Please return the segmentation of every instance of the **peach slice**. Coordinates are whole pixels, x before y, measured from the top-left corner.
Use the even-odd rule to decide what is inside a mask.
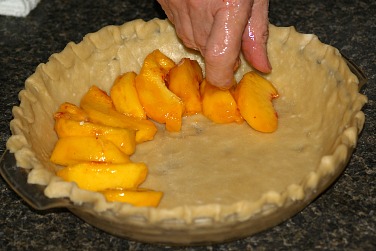
[[[110,141],[100,139],[94,136],[90,137],[70,137],[60,138],[57,142],[50,157],[50,161],[54,163],[59,165],[66,166],[80,163],[81,162],[87,162],[91,161],[100,162],[105,162],[117,164],[122,163],[126,163],[130,162],[129,156],[124,153],[119,149]]]
[[[176,65],[173,61],[158,50],[156,50],[146,56],[140,72],[136,78],[136,87],[139,97],[148,117],[160,123],[165,123],[167,131],[179,131],[181,127],[183,110],[184,110],[184,105],[181,99],[167,88],[165,81],[166,76],[171,68],[172,68]]]
[[[54,114],[54,118],[57,119],[62,118],[69,119],[77,121],[87,121],[90,119],[89,118],[85,111],[84,111],[79,107],[71,103],[67,102],[64,103],[59,106],[59,107],[58,111]]]
[[[82,98],[80,104],[80,105],[82,109],[82,104],[86,104],[94,105],[107,108],[108,109],[114,109],[115,111],[115,107],[111,98],[106,92],[97,87],[98,86],[92,85],[86,93]]]
[[[183,58],[175,67],[170,70],[167,79],[168,88],[179,97],[181,98],[184,104],[184,115],[191,115],[196,114],[201,112],[201,99],[200,94],[199,87],[203,79],[202,69],[196,60],[192,60],[188,58]]]
[[[109,126],[116,127],[131,129],[136,131],[136,143],[140,143],[145,141],[152,140],[154,136],[157,131],[157,129],[154,123],[148,120],[144,119],[140,119],[128,116],[125,115],[115,110],[114,106],[108,101],[112,99],[105,93],[96,87],[94,85],[84,96],[81,100],[80,106],[88,115],[91,122]]]
[[[134,130],[123,128],[107,126],[88,122],[77,121],[68,119],[61,118],[56,120],[55,125],[55,130],[59,138],[68,137],[92,136],[100,139],[107,140],[111,142],[115,145],[123,152],[128,155],[134,154],[135,148],[135,137],[136,133]]]
[[[136,73],[132,72],[128,72],[120,76],[116,79],[110,91],[110,96],[117,111],[118,111],[128,116],[134,117],[142,119],[146,119],[146,114],[139,100],[135,84]]]
[[[86,162],[88,163],[81,163],[65,167],[57,171],[57,176],[61,177],[64,180],[70,182],[75,182],[80,188],[92,191],[100,191],[108,189],[125,188],[137,188],[146,178],[147,172],[147,168],[145,164],[141,163],[112,164],[107,163]]]
[[[212,85],[205,80],[201,84],[200,90],[202,101],[202,111],[205,116],[211,120],[216,123],[228,123],[235,122],[239,123],[243,121],[243,120],[238,110],[236,102],[230,90],[223,90],[219,88]]]
[[[159,191],[149,190],[151,189],[136,188],[138,189],[112,189],[101,191],[109,202],[118,202],[127,203],[131,204],[135,206],[157,207],[158,206],[163,195],[163,193]]]
[[[250,126],[256,130],[262,132],[273,132],[277,129],[278,123],[278,117],[273,105],[272,100],[278,97],[278,92],[271,82],[260,76],[254,72],[248,72],[243,77],[236,88],[235,93],[235,97],[241,114]]]

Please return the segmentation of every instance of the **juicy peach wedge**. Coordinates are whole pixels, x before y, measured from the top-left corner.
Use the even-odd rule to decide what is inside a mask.
[[[184,105],[181,99],[167,88],[165,80],[168,73],[176,64],[169,58],[158,50],[155,50],[146,57],[140,72],[136,78],[136,88],[140,101],[144,108],[148,117],[160,123],[166,124],[166,130],[175,132],[180,130],[182,121],[182,116],[184,109]]]
[[[129,156],[124,153],[110,141],[100,139],[94,136],[82,137],[67,137],[58,139],[56,144],[51,155],[50,160],[52,162],[59,165],[66,166],[76,164],[83,162],[88,162],[92,161],[99,162],[105,162],[117,164],[130,162]]]
[[[157,129],[154,123],[148,120],[144,119],[140,119],[124,115],[116,110],[113,105],[110,97],[96,86],[92,86],[89,90],[84,96],[81,100],[80,106],[88,115],[91,122],[109,126],[116,127],[131,129],[136,131],[136,143],[140,143],[145,141],[152,140],[157,130]]]
[[[135,79],[137,75],[135,72],[128,72],[120,76],[116,79],[110,91],[110,96],[117,111],[118,111],[128,116],[134,117],[142,119],[146,119],[146,114],[143,107],[140,102],[135,85]]]
[[[107,93],[95,85],[92,85],[86,93],[82,98],[80,104],[81,108],[83,108],[82,105],[91,104],[89,105],[104,107],[108,109],[115,109],[115,107],[111,98]]]
[[[89,118],[86,112],[84,111],[79,107],[71,103],[67,102],[65,102],[59,106],[58,111],[54,114],[54,118],[57,119],[61,118],[74,120],[77,121],[87,121],[90,119]]]
[[[228,123],[235,122],[239,123],[243,121],[243,120],[237,108],[236,102],[230,90],[223,90],[219,88],[212,85],[205,80],[204,80],[201,85],[200,89],[202,101],[202,112],[205,116],[211,120],[216,123]]]
[[[86,163],[81,163],[65,167],[57,171],[57,175],[66,181],[71,182],[75,182],[80,188],[92,191],[100,191],[108,189],[123,188],[137,188],[146,179],[147,173],[147,166],[143,163],[136,163],[114,164],[106,163],[88,162]]]
[[[199,88],[203,78],[202,70],[200,66],[196,60],[192,60],[188,58],[183,58],[175,67],[170,70],[167,78],[168,88],[179,97],[181,98],[184,104],[184,115],[191,115],[195,114],[200,113],[202,109],[201,104],[201,100]]]
[[[134,206],[143,207],[157,207],[159,204],[163,195],[163,192],[142,188],[138,188],[136,189],[110,189],[100,192],[105,195],[106,200],[110,202],[117,202],[128,203]]]
[[[135,139],[136,133],[134,130],[123,128],[107,126],[84,121],[78,121],[62,118],[58,118],[55,123],[55,130],[59,138],[70,137],[92,136],[100,139],[107,140],[111,142],[115,145],[123,152],[128,155],[134,154],[136,144]]]
[[[271,82],[254,72],[247,72],[237,86],[235,92],[235,97],[241,114],[250,126],[256,130],[262,132],[274,132],[278,126],[278,117],[273,105],[272,100],[278,97],[278,92]]]

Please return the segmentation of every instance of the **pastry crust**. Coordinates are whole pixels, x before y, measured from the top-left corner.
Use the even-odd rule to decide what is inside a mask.
[[[76,205],[81,205],[82,212],[74,208],[75,213],[89,212],[106,221],[122,224],[150,225],[170,229],[195,229],[205,226],[225,226],[263,217],[279,211],[285,218],[301,209],[330,184],[344,168],[357,142],[357,137],[363,126],[365,118],[361,110],[368,98],[358,93],[358,79],[349,69],[337,49],[320,42],[316,36],[297,33],[293,27],[276,27],[270,24],[270,35],[268,43],[268,52],[273,72],[264,76],[276,86],[280,96],[274,103],[279,115],[279,128],[274,134],[263,134],[255,132],[245,124],[220,125],[221,129],[200,117],[194,116],[185,121],[185,129],[179,134],[166,137],[166,132],[161,129],[153,142],[141,144],[134,158],[142,161],[148,151],[159,145],[167,138],[171,145],[166,145],[165,151],[179,139],[190,140],[189,134],[193,131],[212,127],[212,132],[208,131],[208,136],[213,142],[224,129],[231,133],[228,137],[239,138],[238,142],[223,139],[229,148],[234,149],[242,142],[243,146],[231,158],[235,159],[231,166],[204,165],[199,168],[191,167],[171,170],[163,163],[157,166],[149,165],[150,173],[146,185],[161,190],[166,194],[159,208],[139,208],[124,204],[107,202],[101,194],[82,190],[74,184],[63,181],[53,174],[58,167],[49,162],[49,158],[57,138],[53,128],[53,114],[61,103],[66,102],[77,104],[91,85],[95,85],[108,92],[116,77],[127,71],[139,71],[146,55],[157,48],[176,62],[185,57],[198,60],[200,66],[205,66],[202,57],[196,52],[185,48],[176,36],[173,26],[168,21],[155,19],[148,22],[137,20],[118,26],[107,26],[97,32],[85,36],[79,44],[69,43],[63,51],[52,55],[47,63],[39,65],[34,73],[26,80],[25,89],[19,93],[20,105],[13,108],[14,119],[10,123],[12,134],[7,143],[8,149],[15,154],[18,166],[30,170],[27,182],[46,186],[45,195],[51,198],[67,197]],[[243,59],[236,75],[238,81],[245,72],[253,69]],[[206,153],[208,159],[218,157],[209,148]],[[240,159],[246,160],[246,165],[238,168]],[[187,179],[185,183],[179,183],[185,174]],[[191,136],[193,141],[200,137]],[[236,182],[229,180],[230,175]]]

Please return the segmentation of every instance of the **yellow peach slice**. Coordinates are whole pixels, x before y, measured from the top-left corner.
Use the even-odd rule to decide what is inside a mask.
[[[129,156],[124,153],[119,149],[112,143],[110,141],[99,139],[93,136],[94,137],[70,137],[60,138],[57,142],[50,157],[50,161],[54,163],[59,165],[66,166],[80,163],[81,162],[87,162],[91,161],[100,162],[105,162],[117,164],[130,162]]]
[[[159,191],[149,190],[151,189],[136,188],[138,189],[112,189],[101,191],[109,202],[118,202],[127,203],[131,204],[135,206],[157,207],[159,204],[163,195],[163,193]]]
[[[54,114],[54,118],[57,119],[62,118],[69,119],[77,121],[87,121],[90,119],[89,118],[85,111],[84,111],[79,107],[75,105],[68,102],[62,103],[59,107],[58,111]]]
[[[107,126],[88,122],[77,121],[68,119],[61,118],[56,120],[55,125],[55,130],[59,138],[68,137],[73,137],[90,136],[97,137],[100,139],[107,140],[111,142],[116,146],[123,152],[128,155],[134,154],[135,148],[135,136],[136,132],[134,130],[123,128]]]
[[[201,112],[201,99],[200,94],[199,87],[203,79],[202,69],[196,60],[192,60],[188,58],[183,58],[175,67],[170,70],[168,76],[167,80],[168,88],[179,97],[181,98],[184,104],[184,115],[191,115],[196,114]]]
[[[167,131],[179,131],[181,127],[182,116],[184,108],[184,105],[181,99],[167,88],[165,81],[166,76],[171,68],[172,68],[176,65],[173,61],[158,50],[155,50],[146,57],[140,72],[136,78],[136,87],[140,101],[144,108],[148,117],[160,123],[165,123]]]
[[[136,143],[140,143],[148,140],[152,140],[157,130],[157,129],[154,123],[148,120],[144,119],[140,119],[128,116],[125,115],[115,110],[114,106],[110,105],[108,99],[112,100],[106,93],[101,91],[96,88],[90,88],[88,92],[84,96],[81,100],[80,106],[88,115],[91,122],[109,126],[116,127],[131,129],[136,131]]]
[[[235,90],[235,98],[237,102],[240,113],[250,126],[256,130],[262,132],[273,132],[277,129],[278,123],[278,117],[273,105],[272,100],[278,96],[278,92],[271,82],[260,76],[254,72],[249,72],[244,75]]]
[[[94,123],[97,123],[109,126],[124,128],[131,129],[136,131],[136,143],[144,142],[153,139],[157,129],[154,123],[148,120],[144,119],[138,119],[124,115],[112,109],[97,109],[101,107],[84,106],[84,109],[89,115],[90,120]]]
[[[201,84],[200,90],[202,101],[202,112],[205,116],[211,120],[216,123],[228,123],[235,122],[239,123],[243,121],[243,120],[237,108],[236,102],[230,90],[223,90],[219,88],[212,85],[205,80]]]
[[[135,87],[135,83],[136,73],[132,72],[127,72],[121,76],[116,79],[110,91],[110,96],[117,111],[126,115],[142,119],[146,119],[146,114],[142,106],[138,97],[137,91]]]
[[[81,163],[65,167],[57,171],[57,176],[61,177],[64,180],[70,182],[75,182],[80,188],[92,191],[100,191],[108,189],[123,188],[137,188],[146,178],[147,172],[147,168],[145,164],[141,163],[112,164],[105,163],[87,162],[89,163]]]
[[[82,98],[80,104],[80,105],[82,109],[82,104],[86,104],[87,103],[92,105],[96,105],[110,109],[115,109],[115,107],[111,98],[106,92],[97,87],[98,86],[92,85],[86,93]]]

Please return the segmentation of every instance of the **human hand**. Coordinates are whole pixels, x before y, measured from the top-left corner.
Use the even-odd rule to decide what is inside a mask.
[[[267,57],[266,44],[268,36],[268,0],[156,0],[159,2],[169,19],[175,26],[177,34],[184,44],[188,47],[200,51],[205,60],[205,66],[206,80],[216,86],[226,89],[231,87],[233,83],[233,75],[238,66],[240,52],[242,51],[246,59],[253,67],[262,72],[267,73],[271,71],[271,66]]]

